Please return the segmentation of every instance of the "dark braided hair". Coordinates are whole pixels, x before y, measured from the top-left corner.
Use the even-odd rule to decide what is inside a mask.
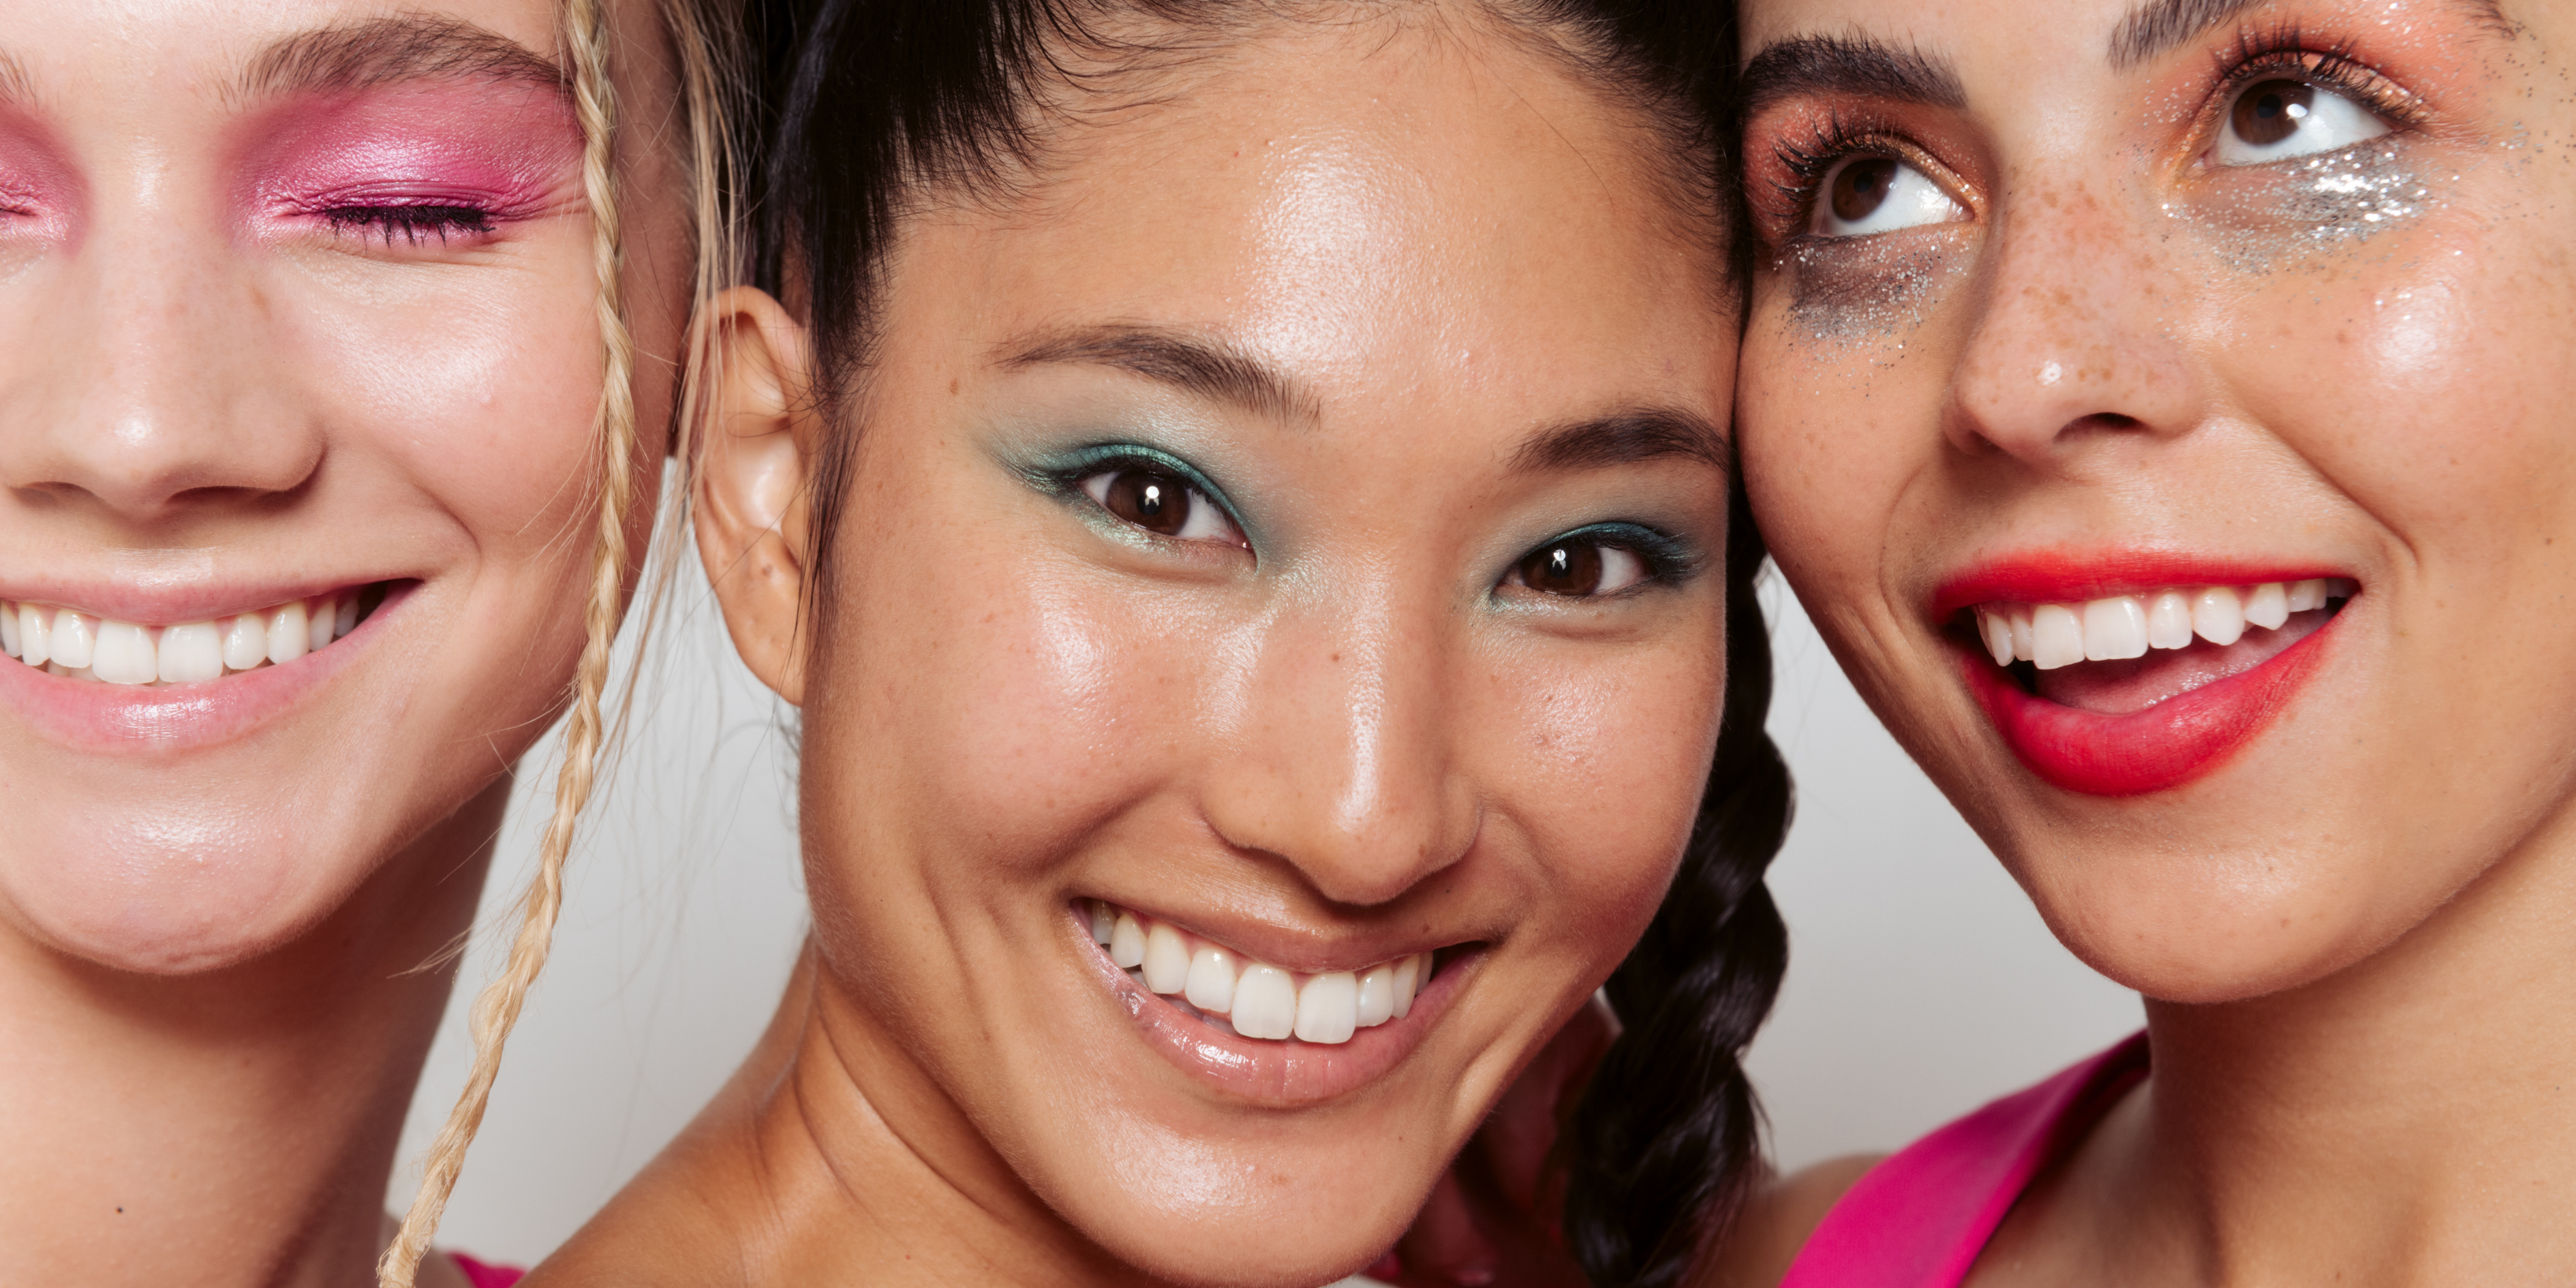
[[[1793,803],[1788,771],[1764,726],[1773,687],[1769,638],[1755,590],[1766,553],[1739,486],[1732,497],[1728,553],[1727,672],[1721,732],[1706,792],[1674,884],[1642,938],[1607,983],[1606,995],[1625,1028],[1596,1069],[1570,1124],[1565,1229],[1571,1252],[1597,1285],[1673,1288],[1708,1244],[1724,1233],[1757,1176],[1758,1110],[1740,1058],[1770,1010],[1786,966],[1786,930],[1762,877],[1784,839]]]
[[[868,364],[881,276],[901,219],[931,189],[1004,194],[1022,169],[1042,163],[1046,112],[1074,83],[1105,84],[1096,72],[1066,70],[1065,51],[1096,63],[1169,67],[1288,14],[1284,0],[761,0],[771,112],[759,118],[755,279],[807,315],[826,406],[845,405]],[[1756,1165],[1756,1109],[1739,1058],[1767,1012],[1785,967],[1785,932],[1761,879],[1787,826],[1788,774],[1762,727],[1771,689],[1768,639],[1753,586],[1765,554],[1739,494],[1734,499],[1728,548],[1728,682],[1716,763],[1673,889],[1606,991],[1626,1030],[1601,1061],[1560,1149],[1569,1173],[1564,1227],[1574,1256],[1601,1288],[1670,1288],[1741,1203]],[[1746,247],[1722,123],[1736,51],[1732,5],[1701,0],[1472,0],[1515,30],[1543,34],[1595,84],[1643,110],[1673,155],[1669,171],[1685,204],[1727,236],[1733,280],[1721,287],[1740,298]],[[850,434],[828,438],[814,476],[814,567],[821,570],[850,484]],[[1165,49],[1098,36],[1102,19],[1124,14],[1159,20],[1177,34]]]

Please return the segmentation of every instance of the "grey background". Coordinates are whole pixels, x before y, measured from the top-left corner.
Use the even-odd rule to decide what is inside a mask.
[[[445,1222],[441,1243],[494,1259],[533,1262],[569,1234],[688,1120],[740,1059],[768,1017],[805,924],[791,815],[793,755],[775,702],[735,663],[694,568],[652,649],[637,730],[568,876],[568,899],[552,962],[517,1031],[484,1128]],[[1779,1161],[1790,1167],[1854,1151],[1884,1150],[2114,1041],[2141,1023],[2136,997],[2093,974],[2058,947],[2013,883],[1863,706],[1794,602],[1775,583],[1767,589],[1780,674],[1771,724],[1798,778],[1799,816],[1770,882],[1791,928],[1792,963],[1776,1013],[1751,1054]],[[465,1074],[464,992],[489,977],[509,930],[501,922],[527,873],[554,762],[541,751],[526,766],[458,995],[433,1051],[405,1134],[392,1202],[408,1202],[424,1150]]]

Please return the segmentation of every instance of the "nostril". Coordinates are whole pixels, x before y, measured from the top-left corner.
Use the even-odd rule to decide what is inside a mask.
[[[2144,425],[2138,418],[2124,414],[2104,412],[2079,418],[2076,426],[2109,430],[2128,430],[2140,428]]]

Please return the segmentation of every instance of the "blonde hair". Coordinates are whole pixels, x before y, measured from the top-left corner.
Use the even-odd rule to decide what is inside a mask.
[[[519,927],[503,969],[477,996],[469,1016],[476,1053],[467,1082],[424,1160],[422,1186],[377,1266],[380,1288],[413,1288],[417,1265],[426,1254],[485,1113],[508,1037],[549,954],[578,818],[633,695],[631,684],[614,726],[604,718],[604,701],[633,558],[627,529],[636,499],[639,438],[633,392],[635,348],[623,301],[621,236],[614,147],[618,108],[611,79],[607,0],[564,0],[563,21],[576,114],[584,139],[582,183],[592,217],[596,305],[604,374],[593,426],[601,469],[583,649],[578,662],[551,815],[542,835],[536,873],[519,902]],[[733,264],[729,194],[734,190],[728,112],[736,86],[734,32],[706,0],[658,0],[659,14],[678,54],[681,104],[686,114],[696,240],[694,299],[702,304],[730,282]],[[704,406],[705,328],[693,327],[674,425],[673,452],[686,462]],[[651,597],[657,611],[669,580],[658,581]],[[666,537],[681,531],[675,509]]]

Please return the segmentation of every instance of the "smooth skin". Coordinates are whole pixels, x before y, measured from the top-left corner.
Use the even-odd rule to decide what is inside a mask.
[[[1913,101],[1851,85],[1795,88],[1749,121],[1747,183],[1773,194],[1829,117],[1939,184],[1959,214],[1832,247],[1795,201],[1767,199],[1738,410],[1751,499],[1781,567],[1862,694],[1993,848],[2072,952],[2146,997],[2154,1075],[2021,1201],[1976,1266],[1973,1285],[2540,1284],[2576,1271],[2576,715],[2576,644],[2561,607],[2576,586],[2576,468],[2567,215],[2576,205],[2575,9],[2507,0],[2286,0],[2243,7],[2138,6],[2173,38],[2114,58],[2131,6],[2114,2],[1755,0],[1742,6],[1748,57],[1811,35],[1873,41],[1955,75],[1956,102]],[[1941,579],[1991,552],[2118,546],[2339,567],[2360,583],[2313,678],[2254,740],[2196,782],[2129,798],[2060,791],[2022,765],[1980,713],[1962,670],[1971,645],[1928,608]],[[2318,220],[2334,197],[2300,163],[2223,166],[2220,148],[2243,57],[2289,38],[2290,58],[2389,126],[2344,174],[2406,177],[2382,220]],[[1776,1281],[1780,1226],[1802,1231],[1821,1214],[1812,1177],[1790,1182],[1718,1282]]]
[[[942,206],[911,221],[892,260],[865,392],[837,417],[818,411],[804,330],[755,291],[729,297],[722,422],[700,472],[698,535],[736,644],[755,674],[803,710],[802,826],[816,931],[769,1054],[531,1284],[1319,1284],[1362,1268],[1392,1243],[1499,1094],[1625,955],[1670,881],[1711,759],[1723,673],[1723,437],[1734,331],[1713,239],[1669,184],[1671,158],[1629,109],[1460,10],[1272,27],[1155,88],[1157,104],[1057,138],[1046,179],[1006,208]],[[1207,1083],[1146,1041],[1069,907],[1084,896],[1147,908],[1280,961],[1356,964],[1416,947],[1482,945],[1445,1010],[1391,1069],[1320,1101],[1264,1101]],[[1233,536],[1155,539],[1079,490],[1042,487],[1030,465],[1094,442],[1144,443],[1188,462],[1243,520]],[[1702,552],[1688,570],[1593,597],[1542,593],[1514,579],[1523,557],[1562,535],[1612,521],[1649,526]],[[1098,334],[1105,327],[1219,344],[1278,378],[1287,398],[1234,398],[1100,360],[1015,361],[1037,337]],[[1602,416],[1647,408],[1700,430],[1681,447],[1548,462],[1530,444]],[[818,558],[810,503],[817,453],[836,434],[858,435],[837,540]]]
[[[184,749],[65,747],[17,719],[0,742],[0,1105],[0,1279],[34,1285],[371,1285],[398,1134],[454,973],[421,968],[469,928],[516,760],[557,712],[580,648],[600,372],[591,227],[579,180],[580,137],[559,82],[424,67],[397,55],[444,35],[553,60],[558,9],[545,2],[410,5],[390,27],[382,5],[329,3],[13,3],[0,18],[11,91],[0,119],[0,482],[0,584],[13,599],[58,586],[66,603],[116,587],[234,596],[234,587],[414,579],[415,590],[304,666],[350,649],[339,670],[244,732]],[[416,238],[283,207],[296,164],[352,165],[378,200],[459,175],[453,141],[501,130],[526,165],[524,202],[472,231]],[[625,210],[641,368],[646,450],[657,455],[688,293],[687,205],[637,197]],[[667,49],[649,5],[620,11],[621,93],[639,116],[670,109]],[[260,59],[300,37],[386,75],[365,85],[319,85]],[[279,162],[279,142],[365,118],[410,167],[324,143]],[[686,185],[649,144],[620,157],[629,192],[677,195]],[[459,1282],[452,1263],[433,1257],[422,1282]]]

